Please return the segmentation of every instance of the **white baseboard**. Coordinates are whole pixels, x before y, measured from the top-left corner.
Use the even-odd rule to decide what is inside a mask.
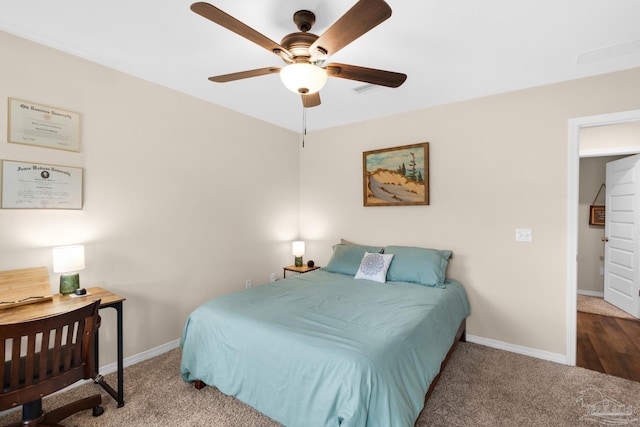
[[[528,356],[563,364],[567,364],[566,356],[564,355],[531,348],[512,344],[469,334],[466,334],[466,340],[473,343]],[[179,347],[180,338],[160,346],[150,349],[136,355],[124,359],[124,367],[133,365],[160,355]],[[108,374],[117,370],[117,364],[115,362],[100,368],[100,374]]]
[[[494,348],[545,360],[567,365],[568,364],[566,355],[559,354],[531,348],[507,343],[500,341],[481,337],[469,334],[466,335],[466,341]]]
[[[469,334],[466,334],[466,340],[473,343],[528,356],[563,364],[567,364],[566,356],[564,355],[512,344]],[[180,343],[180,339],[175,340],[124,359],[124,367],[133,365],[160,355],[179,347]],[[100,372],[102,375],[117,371],[117,364],[116,362],[100,367]]]
[[[561,354],[554,353],[522,346],[507,343],[470,334],[466,334],[466,340],[473,343],[528,356],[563,364],[567,364],[566,356]],[[179,347],[180,338],[160,346],[150,349],[136,355],[124,359],[124,366],[126,367],[155,357]],[[117,371],[117,364],[115,362],[100,368],[101,375]]]
[[[577,294],[589,296],[602,297],[604,297],[604,292],[600,292],[594,291],[584,290],[578,289],[577,292]]]
[[[125,358],[123,361],[124,368],[155,357],[179,347],[180,339],[174,340],[154,348],[150,349],[138,354]],[[105,375],[117,371],[117,361],[104,366],[101,366],[99,370],[100,374]]]
[[[466,334],[466,340],[469,342],[528,356],[563,364],[567,364],[566,356],[559,354],[507,343],[500,341],[481,337],[470,334]],[[180,339],[175,340],[124,359],[123,363],[125,367],[133,365],[160,355],[179,347]],[[110,364],[100,367],[100,372],[102,375],[117,371],[117,363],[115,362]],[[77,386],[93,380],[87,380],[85,381],[80,381],[70,387]],[[18,410],[19,408],[5,411],[0,411],[0,415]]]

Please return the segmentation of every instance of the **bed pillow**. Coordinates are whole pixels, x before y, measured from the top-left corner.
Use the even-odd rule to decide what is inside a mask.
[[[378,252],[383,253],[384,247],[375,245],[368,244],[364,244],[355,242],[341,238],[339,243],[342,244],[357,246],[363,246],[371,248],[375,248],[375,252]]]
[[[360,245],[354,242],[352,242],[348,240],[341,238],[340,241],[341,244]]]
[[[358,270],[354,278],[355,279],[366,279],[381,283],[385,283],[388,268],[392,261],[394,254],[382,254],[377,252],[375,253],[366,252],[362,259]]]
[[[445,277],[447,265],[452,252],[447,250],[440,250],[416,247],[398,246],[387,246],[383,252],[395,255],[387,273],[387,281],[399,281],[415,283],[427,286],[440,287],[444,288]]]
[[[382,247],[341,244],[337,244],[332,248],[334,249],[333,254],[327,265],[324,269],[327,271],[337,273],[355,275],[366,252],[379,253],[383,251]]]

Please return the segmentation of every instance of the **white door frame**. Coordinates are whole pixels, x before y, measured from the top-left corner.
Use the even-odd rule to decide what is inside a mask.
[[[567,320],[567,340],[566,349],[567,365],[575,366],[576,362],[577,318],[577,275],[578,229],[579,188],[579,163],[580,157],[590,157],[623,154],[633,154],[638,153],[638,148],[630,149],[626,153],[619,149],[605,149],[594,152],[580,152],[580,130],[584,128],[627,123],[640,121],[640,110],[629,111],[576,118],[568,121],[569,133],[568,156],[568,217],[567,222],[568,226],[567,235],[567,310],[566,314]]]

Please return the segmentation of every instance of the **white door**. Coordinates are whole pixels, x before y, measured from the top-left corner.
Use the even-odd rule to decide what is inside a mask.
[[[640,318],[640,264],[639,236],[640,222],[640,154],[607,163],[606,168],[606,193],[605,238],[605,257],[604,296],[605,300],[632,315]]]

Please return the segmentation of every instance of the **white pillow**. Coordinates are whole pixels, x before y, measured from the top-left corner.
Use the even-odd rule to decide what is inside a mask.
[[[386,254],[365,252],[357,272],[354,279],[366,279],[382,283],[386,283],[386,275],[394,254]]]

